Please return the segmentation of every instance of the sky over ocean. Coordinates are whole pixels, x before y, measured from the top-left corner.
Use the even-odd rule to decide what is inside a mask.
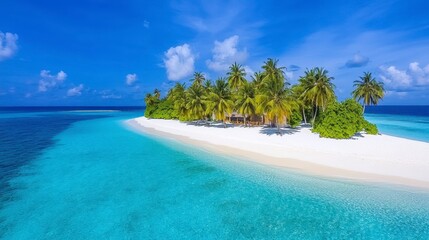
[[[268,57],[279,59],[279,65],[287,67],[286,76],[294,84],[307,68],[325,67],[334,78],[336,93],[340,100],[350,97],[354,81],[365,71],[371,71],[378,80],[384,82],[387,93],[381,104],[429,104],[429,20],[426,9],[429,5],[427,1],[317,1],[313,2],[293,1],[161,1],[117,1],[81,0],[76,1],[28,0],[2,2],[0,20],[0,105],[143,105],[143,95],[157,87],[165,94],[168,88],[176,82],[188,82],[194,70],[202,72],[209,78],[215,80],[226,73],[230,64],[236,61],[244,66],[248,74],[258,71]]]

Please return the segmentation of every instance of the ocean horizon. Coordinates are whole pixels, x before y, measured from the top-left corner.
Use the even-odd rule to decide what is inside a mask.
[[[429,142],[429,105],[379,105],[377,106],[367,106],[365,110],[365,118],[371,122],[377,125],[381,134],[383,134],[415,140]],[[60,111],[95,110],[136,111],[140,111],[144,114],[145,106],[2,106],[0,109],[0,113],[15,112],[41,112],[45,111],[50,112]]]
[[[213,153],[173,140],[137,133],[125,127],[123,121],[143,115],[143,107],[64,107],[8,108],[0,107],[0,114],[0,239],[8,239],[191,239],[200,238],[209,239],[319,239],[323,238],[338,239],[418,239],[429,235],[429,193],[425,190],[386,184],[374,184],[348,180],[308,175],[296,171],[264,166],[241,159]],[[421,106],[398,113],[380,106],[367,108],[366,117],[377,125],[382,133],[423,141],[429,141],[422,132],[429,131],[429,114],[421,115],[429,106]],[[112,111],[91,111],[87,110],[116,110]]]

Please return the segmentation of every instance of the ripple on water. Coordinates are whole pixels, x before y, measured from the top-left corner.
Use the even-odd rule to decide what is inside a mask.
[[[52,147],[46,149],[10,182],[15,188],[11,197],[0,209],[0,235],[5,239],[169,239],[416,239],[429,235],[429,195],[410,190],[314,177],[263,166],[190,148],[176,142],[161,140],[139,135],[121,128],[115,119],[96,119],[91,121],[77,122],[55,137],[56,141]]]

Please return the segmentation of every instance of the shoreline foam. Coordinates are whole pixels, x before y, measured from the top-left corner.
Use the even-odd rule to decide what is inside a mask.
[[[168,137],[200,147],[215,152],[239,157],[257,163],[296,170],[315,175],[358,180],[367,182],[390,183],[429,189],[429,157],[429,143],[422,142],[385,135],[364,135],[346,140],[340,140],[321,138],[316,134],[312,133],[309,128],[302,128],[297,130],[285,129],[282,137],[275,134],[276,129],[266,129],[259,127],[248,128],[240,127],[224,128],[188,125],[175,120],[148,119],[141,117],[126,121],[128,125],[138,131],[162,137]]]

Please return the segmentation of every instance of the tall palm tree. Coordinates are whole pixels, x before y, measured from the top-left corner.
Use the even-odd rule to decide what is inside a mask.
[[[228,79],[228,84],[231,90],[235,91],[239,90],[237,89],[242,86],[246,80],[245,78],[246,74],[245,69],[240,64],[234,63],[229,67],[230,71],[227,73]]]
[[[307,124],[307,120],[305,111],[307,107],[307,103],[303,97],[302,97],[304,90],[303,85],[299,84],[297,84],[293,86],[291,90],[292,92],[293,97],[297,105],[301,111],[302,116],[304,120],[304,123]]]
[[[195,72],[193,76],[193,79],[191,79],[192,83],[192,85],[195,85],[202,86],[205,80],[205,75],[204,77],[203,73],[199,72]]]
[[[258,104],[257,111],[261,113],[265,113],[270,121],[275,121],[277,128],[279,134],[281,134],[280,129],[280,123],[287,121],[291,114],[292,108],[292,103],[291,103],[288,89],[286,87],[287,83],[285,82],[284,71],[283,72],[284,67],[277,67],[278,60],[274,60],[270,58],[265,62],[263,68],[264,70],[263,75],[262,82],[259,93],[256,98]]]
[[[383,98],[384,96],[384,86],[382,82],[377,82],[370,72],[364,72],[364,75],[360,77],[360,80],[355,80],[354,82],[354,86],[355,88],[352,93],[353,97],[354,98],[358,101],[362,100],[363,98],[363,113],[365,110],[365,106],[368,105],[377,105],[379,100]]]
[[[213,87],[212,81],[208,79],[206,79],[203,84],[203,87],[205,91],[205,94],[208,95],[212,89]]]
[[[252,82],[253,86],[257,89],[261,86],[263,77],[263,74],[260,72],[255,72],[253,76],[251,76],[252,80]]]
[[[281,82],[283,83],[285,79],[284,75],[284,71],[285,67],[277,67],[278,60],[276,58],[276,60],[269,58],[267,60],[262,67],[264,70],[262,74],[262,82],[273,81]]]
[[[213,113],[217,120],[222,120],[225,125],[225,121],[226,115],[231,115],[234,104],[232,100],[232,95],[227,83],[225,79],[219,78],[214,85],[211,90],[205,102],[207,106],[206,114]]]
[[[275,81],[265,81],[261,89],[261,93],[257,95],[256,100],[258,104],[257,111],[261,113],[265,113],[270,121],[275,121],[277,128],[279,134],[281,134],[280,127],[280,123],[285,123],[290,116],[292,112],[292,103],[289,95],[289,91],[285,88],[285,84],[283,82]]]
[[[204,115],[206,111],[205,98],[204,88],[200,85],[194,84],[189,88],[187,89],[186,96],[187,104],[186,102],[186,107],[189,119],[201,119],[206,115]]]
[[[307,69],[304,73],[305,75],[299,78],[297,87],[295,91],[298,96],[298,100],[304,105],[303,112],[304,118],[305,116],[305,112],[304,108],[309,107],[314,110],[313,111],[313,119],[315,115],[315,111],[314,113],[316,107],[314,106],[312,96],[307,92],[315,85],[316,79],[316,73],[315,68],[311,69]]]
[[[176,111],[178,114],[180,119],[186,116],[187,114],[187,110],[186,105],[187,101],[186,92],[186,87],[184,83],[180,84],[181,83],[176,83],[176,84],[171,90],[169,93],[168,98],[170,100],[173,102],[173,106]]]
[[[247,126],[246,124],[246,120],[249,115],[252,115],[256,113],[256,108],[257,106],[255,96],[255,89],[253,85],[254,84],[248,83],[246,82],[238,91],[236,102],[235,101],[236,108],[240,114],[244,115],[244,125]]]
[[[303,98],[311,101],[314,107],[313,122],[314,122],[317,115],[318,108],[322,108],[322,111],[324,111],[329,103],[335,99],[335,95],[334,91],[335,85],[331,82],[334,78],[328,76],[328,71],[322,68],[317,67],[311,70],[307,70],[305,73],[306,77],[302,77],[303,81],[304,90],[303,94]]]

